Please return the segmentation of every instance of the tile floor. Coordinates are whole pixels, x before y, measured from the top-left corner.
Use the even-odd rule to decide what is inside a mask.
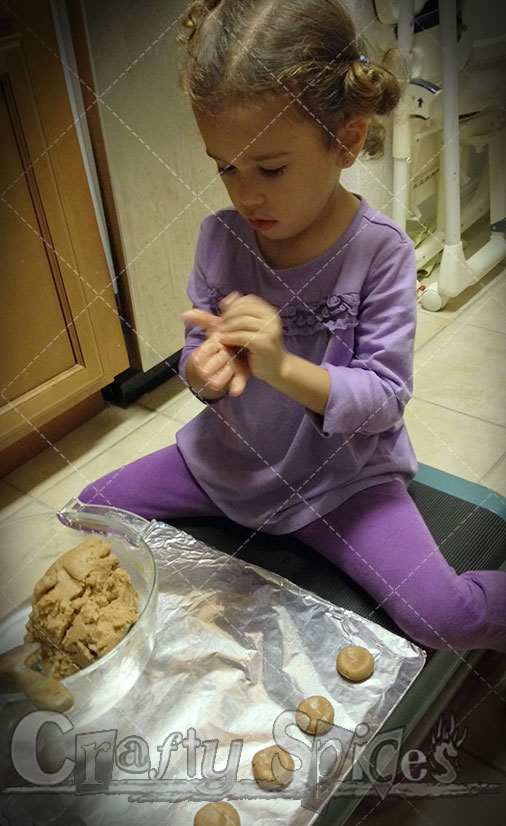
[[[416,343],[414,396],[407,409],[406,421],[419,461],[488,487],[501,497],[506,497],[506,269],[498,267],[475,287],[471,288],[435,315],[420,308]],[[29,516],[42,510],[60,508],[86,485],[106,472],[175,441],[176,430],[199,411],[201,405],[181,384],[177,378],[173,378],[125,410],[109,405],[97,416],[0,481],[0,519]],[[476,743],[473,754],[481,748],[482,759],[475,773],[476,777],[502,782],[502,795],[489,795],[486,811],[506,811],[506,718],[504,707],[506,665],[504,665],[495,690],[488,694],[476,676],[477,706],[468,716],[466,724],[474,733]],[[453,823],[448,808],[439,801],[425,800],[398,803],[403,815],[397,821],[407,825]],[[484,795],[451,803],[461,815],[460,824],[476,822],[485,799]],[[366,816],[369,826],[391,823],[391,815],[372,812]],[[492,758],[482,744],[495,742]],[[482,818],[481,822],[489,824],[503,822]]]

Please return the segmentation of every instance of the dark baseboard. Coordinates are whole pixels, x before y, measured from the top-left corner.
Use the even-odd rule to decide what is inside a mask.
[[[117,376],[112,383],[103,388],[102,392],[105,400],[109,402],[125,408],[134,402],[145,393],[152,390],[170,378],[177,376],[181,349],[167,359],[145,372],[130,367]]]

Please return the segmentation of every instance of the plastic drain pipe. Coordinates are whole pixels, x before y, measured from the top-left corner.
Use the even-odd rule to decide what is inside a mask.
[[[403,95],[394,114],[393,125],[393,196],[392,219],[404,230],[406,229],[409,191],[409,163],[411,151],[410,109],[407,90]],[[411,70],[414,23],[414,0],[407,0],[399,4],[397,40],[399,48],[408,62]]]
[[[445,305],[448,298],[456,296],[469,286],[475,283],[506,256],[506,239],[503,231],[492,231],[489,241],[467,260],[464,255],[461,234],[459,123],[459,96],[456,21],[457,23],[456,0],[440,0],[439,5],[441,46],[443,73],[443,137],[445,220],[445,240],[439,273],[439,280],[423,293],[422,305],[428,309],[436,310]],[[505,163],[504,152],[504,131],[491,137],[489,144],[490,206],[492,228],[502,229],[506,215],[506,194],[503,189]]]

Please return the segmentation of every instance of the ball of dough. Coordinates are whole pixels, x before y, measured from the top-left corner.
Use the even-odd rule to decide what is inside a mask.
[[[194,820],[194,826],[240,826],[240,819],[236,810],[231,804],[224,802],[213,802],[206,805],[201,809],[197,813]]]
[[[279,790],[288,785],[292,779],[294,768],[294,763],[291,755],[279,746],[275,745],[259,751],[254,756],[252,761],[253,771],[255,779],[260,786],[269,790]]]
[[[328,700],[321,696],[315,695],[301,701],[296,710],[296,720],[297,724],[302,731],[312,735],[316,733],[321,734],[327,733],[331,728],[334,721],[334,709]]]
[[[366,649],[360,646],[347,646],[341,650],[337,656],[336,666],[338,671],[347,679],[354,682],[359,682],[364,680],[371,676],[374,670],[374,659],[371,653]]]

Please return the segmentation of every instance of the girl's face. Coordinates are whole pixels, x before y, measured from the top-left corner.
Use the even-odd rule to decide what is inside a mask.
[[[289,239],[314,241],[315,235],[324,234],[329,221],[333,219],[340,197],[339,177],[345,152],[338,142],[329,149],[324,146],[320,127],[309,120],[293,120],[289,98],[286,102],[276,100],[259,105],[237,104],[221,110],[216,116],[195,111],[196,120],[209,155],[215,160],[234,207],[272,247]]]

